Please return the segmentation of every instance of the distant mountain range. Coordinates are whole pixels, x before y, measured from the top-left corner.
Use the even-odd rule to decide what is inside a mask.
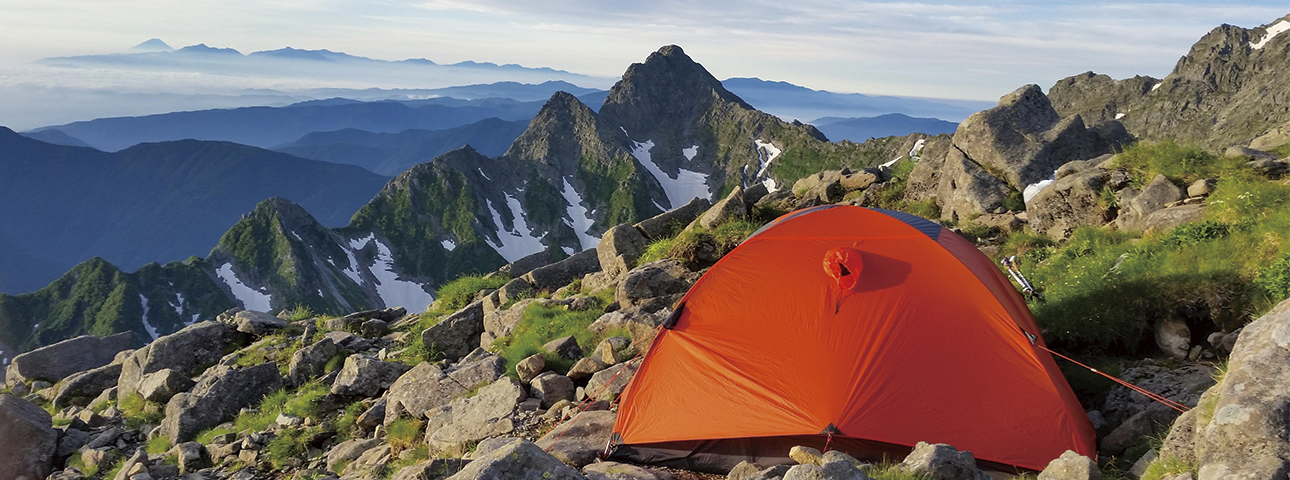
[[[411,129],[396,133],[376,133],[355,129],[310,133],[294,142],[273,148],[274,150],[304,158],[322,161],[357,165],[382,175],[394,176],[418,164],[425,163],[444,153],[469,145],[482,154],[488,156],[500,156],[527,127],[527,122],[510,122],[494,118],[490,118],[468,125],[442,130],[421,130]]]
[[[0,219],[0,292],[29,292],[44,286],[80,261],[98,255],[129,271],[151,262],[164,262],[207,253],[223,232],[262,199],[274,196],[286,197],[306,206],[326,225],[341,226],[386,183],[387,178],[354,166],[320,162],[227,142],[184,141],[142,144],[113,154],[87,148],[54,145],[27,138],[0,126]]]
[[[863,142],[871,138],[879,138],[893,136],[903,136],[915,133],[923,133],[931,135],[954,133],[959,124],[933,118],[917,118],[898,113],[892,113],[873,117],[851,118],[825,117],[808,122],[821,131],[832,141],[849,140],[855,142]]]
[[[952,100],[940,101],[888,96],[876,96],[860,94],[843,94],[811,89],[785,82],[763,80],[756,78],[730,78],[722,82],[725,87],[759,109],[786,119],[798,119],[802,120],[825,117],[871,117],[891,113],[898,113],[918,117],[930,117],[957,122],[976,112],[994,105],[993,101],[974,101]]]

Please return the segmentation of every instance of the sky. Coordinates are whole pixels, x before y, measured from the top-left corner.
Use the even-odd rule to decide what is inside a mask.
[[[153,36],[177,47],[200,43],[248,52],[280,48],[327,49],[380,59],[426,58],[441,63],[473,60],[547,67],[612,78],[663,45],[677,44],[719,78],[754,76],[838,92],[992,100],[1028,82],[1048,86],[1060,78],[1090,70],[1120,78],[1141,74],[1163,77],[1198,38],[1222,23],[1254,28],[1290,13],[1290,0],[1266,1],[1187,0],[1174,2],[1056,1],[946,1],[738,0],[684,1],[563,0],[545,1],[461,0],[381,1],[145,0],[0,0],[0,65],[20,66],[44,57],[122,52]]]

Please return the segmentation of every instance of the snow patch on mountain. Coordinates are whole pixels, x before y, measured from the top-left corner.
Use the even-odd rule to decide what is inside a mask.
[[[585,250],[597,247],[600,239],[588,233],[594,223],[586,207],[582,205],[583,200],[581,195],[577,192],[567,178],[564,179],[561,193],[569,204],[567,208],[567,214],[572,222],[570,225],[574,230],[578,237],[582,249]]]
[[[772,192],[777,191],[777,183],[766,175],[769,167],[774,160],[782,153],[781,149],[777,148],[770,142],[764,142],[761,140],[754,140],[759,161],[759,168],[754,180],[758,179],[762,179],[762,183]]]
[[[359,239],[351,239],[349,243],[349,248],[341,248],[346,252],[348,263],[348,267],[342,271],[346,276],[352,280],[355,284],[362,285],[366,283],[363,278],[359,270],[359,265],[354,252],[363,248],[375,238],[374,233]]]
[[[148,317],[150,312],[147,299],[142,293],[139,296],[143,311],[142,321],[143,326],[151,338],[154,342],[159,336],[157,329],[149,322]]]
[[[507,194],[507,206],[512,213],[514,229],[507,231],[505,227],[500,214],[490,201],[486,201],[494,223],[498,229],[497,233],[498,243],[494,243],[491,239],[485,237],[485,241],[507,261],[512,262],[529,255],[545,249],[538,236],[534,234],[524,218],[524,212],[518,199]]]
[[[198,320],[200,313],[191,314],[191,320],[182,320],[185,316],[184,311],[184,297],[182,293],[183,292],[175,291],[176,299],[176,303],[169,303],[186,327],[193,324]]]
[[[1281,20],[1271,26],[1267,27],[1265,36],[1257,42],[1250,43],[1251,47],[1256,50],[1263,48],[1271,40],[1280,34],[1290,30],[1290,23],[1285,20]]]
[[[692,161],[696,155],[699,147],[696,145],[682,150],[683,155],[688,161]]]
[[[231,263],[225,263],[216,270],[217,275],[229,288],[234,297],[241,303],[245,309],[254,311],[267,312],[271,310],[271,295],[256,290],[249,287],[239,280],[232,268]]]
[[[650,151],[655,144],[652,140],[641,143],[633,141],[633,147],[632,154],[657,180],[663,188],[671,208],[677,208],[687,203],[695,197],[711,200],[711,193],[707,184],[708,175],[684,169],[678,169],[677,178],[672,178],[664,172],[658,166],[652,159]]]
[[[450,239],[446,239],[441,241],[441,245],[448,251],[452,251],[456,248],[456,243]]]
[[[391,249],[380,241],[372,237],[377,250],[377,254],[371,272],[376,281],[376,289],[378,294],[387,308],[401,306],[406,308],[410,311],[424,311],[433,301],[433,296],[425,291],[420,283],[399,279],[394,270],[394,262]]]
[[[487,174],[481,169],[483,168],[477,168],[477,169],[481,175],[482,176],[487,180],[491,181],[491,178],[487,176]]]

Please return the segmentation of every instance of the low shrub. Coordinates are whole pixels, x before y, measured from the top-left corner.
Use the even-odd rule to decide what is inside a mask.
[[[288,318],[285,321],[293,322],[315,318],[317,314],[308,306],[299,305],[293,309],[287,311]]]
[[[1290,254],[1285,254],[1276,261],[1260,269],[1254,281],[1254,285],[1274,303],[1290,297]]]

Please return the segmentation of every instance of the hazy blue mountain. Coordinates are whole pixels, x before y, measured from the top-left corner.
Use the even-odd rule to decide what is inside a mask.
[[[444,130],[407,130],[397,133],[376,133],[355,129],[310,133],[291,143],[274,148],[274,150],[309,159],[357,165],[382,175],[394,176],[420,163],[425,163],[446,152],[469,145],[485,156],[496,156],[505,152],[510,145],[527,127],[527,122],[510,122],[493,118],[463,126]]]
[[[47,143],[58,145],[82,147],[92,148],[94,147],[76,138],[71,136],[60,130],[54,129],[49,129],[33,132],[28,132],[22,133],[23,136]]]
[[[730,78],[721,82],[724,86],[758,109],[785,118],[805,119],[827,117],[870,117],[890,113],[900,113],[917,117],[930,117],[959,122],[974,112],[994,106],[996,102],[976,102],[953,100],[953,104],[921,99],[857,94],[842,94],[806,88],[785,82],[769,81],[756,78]]]
[[[880,138],[892,136],[903,136],[915,133],[922,133],[933,135],[944,133],[953,134],[957,128],[958,124],[934,118],[918,118],[896,113],[872,117],[850,118],[826,117],[817,119],[809,123],[815,126],[832,141],[849,140],[855,142],[862,142],[871,138]]]
[[[500,101],[485,105],[453,107],[428,103],[410,105],[397,102],[353,102],[336,100],[299,104],[287,107],[252,107],[181,112],[135,117],[106,118],[38,129],[34,132],[56,129],[105,151],[115,151],[140,143],[188,139],[229,141],[246,145],[268,148],[292,142],[311,132],[357,129],[377,133],[395,133],[410,129],[439,130],[465,125],[489,118],[497,118],[509,121],[525,121],[533,117],[541,106],[541,102]]]
[[[144,144],[111,154],[87,148],[54,145],[27,138],[0,126],[0,207],[0,292],[23,292],[39,289],[82,260],[99,256],[129,271],[153,261],[164,262],[205,254],[231,225],[263,198],[279,196],[294,200],[312,212],[324,225],[342,226],[388,179],[355,166],[320,162],[227,142],[182,141]]]
[[[133,52],[153,52],[170,51],[174,49],[172,47],[160,39],[156,38],[153,38],[136,45],[130,49]]]

